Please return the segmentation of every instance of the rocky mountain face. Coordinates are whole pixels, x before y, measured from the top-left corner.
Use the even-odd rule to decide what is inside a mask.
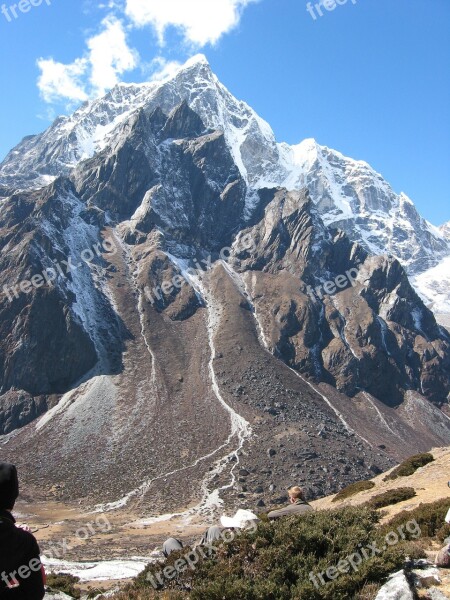
[[[289,149],[289,157],[294,166],[288,179],[282,183],[290,189],[303,186],[307,187],[325,223],[345,231],[350,238],[361,243],[368,251],[375,255],[386,254],[395,256],[402,264],[410,275],[418,274],[434,266],[443,258],[450,255],[448,241],[443,232],[426,221],[418,213],[412,201],[404,193],[396,194],[385,180],[365,162],[353,160],[331,149],[319,145],[313,140],[305,140],[300,144]]]
[[[344,483],[376,473],[410,453],[449,443],[450,337],[411,286],[405,269],[394,256],[375,256],[372,239],[355,240],[386,215],[415,224],[424,249],[413,252],[394,227],[396,250],[412,268],[445,249],[444,237],[421,220],[409,200],[396,197],[382,180],[372,181],[372,170],[309,142],[304,145],[311,164],[304,179],[300,175],[300,151],[276,143],[270,128],[250,108],[234,99],[212,74],[205,60],[196,58],[171,80],[159,85],[119,86],[104,98],[84,106],[71,117],[58,119],[46,133],[25,140],[9,154],[1,168],[0,397],[1,456],[19,463],[29,486],[45,496],[50,488],[58,499],[102,502],[107,510],[129,507],[207,515],[224,501],[252,506],[282,501],[282,489],[293,480],[305,484],[311,495],[328,493]],[[340,206],[327,185],[332,179],[327,164],[333,165],[333,180],[347,195]],[[168,485],[184,490],[183,497],[167,497]],[[345,202],[358,217],[340,214]]]
[[[270,126],[247,105],[233,97],[212,72],[205,56],[199,55],[192,59],[172,78],[161,84],[119,84],[103,98],[85,104],[71,116],[58,118],[50,128],[40,135],[27,137],[11,151],[0,166],[0,186],[27,189],[47,184],[59,175],[67,175],[79,162],[92,157],[114,140],[130,117],[141,109],[149,115],[158,108],[167,114],[184,101],[196,112],[208,129],[222,131],[235,163],[251,192],[262,188],[283,187],[293,191],[307,187],[325,224],[339,228],[374,255],[391,254],[399,260],[410,276],[416,276],[437,265],[450,255],[449,226],[434,227],[419,215],[412,201],[404,193],[396,194],[380,174],[363,161],[351,159],[310,139],[293,146],[277,142]],[[252,194],[247,201],[249,211],[253,204]],[[426,298],[431,304],[434,298]]]

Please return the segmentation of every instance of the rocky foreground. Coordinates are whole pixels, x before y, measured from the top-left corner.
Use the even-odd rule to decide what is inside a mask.
[[[442,600],[450,595],[450,555],[446,552],[450,539],[450,526],[445,526],[444,517],[450,505],[450,489],[447,484],[450,467],[450,447],[432,450],[431,456],[422,454],[412,465],[425,464],[409,475],[396,475],[392,470],[358,484],[360,491],[348,491],[312,502],[316,512],[309,518],[286,519],[275,524],[262,523],[255,538],[239,538],[219,551],[213,562],[207,562],[192,573],[181,573],[175,580],[166,582],[164,593],[149,588],[147,575],[158,573],[165,565],[150,567],[130,585],[101,581],[81,582],[81,590],[110,589],[122,590],[119,600],[138,599],[176,599],[187,598],[207,600],[216,598],[210,583],[216,581],[225,600],[240,598],[276,600],[294,599],[329,600],[353,598],[357,600]],[[176,534],[188,545],[198,538],[199,529],[180,531],[173,522],[173,529],[165,532],[167,536]],[[352,567],[349,573],[341,573],[338,578],[327,577],[327,569],[338,564],[340,560],[350,560]],[[282,567],[288,569],[272,590],[271,580]],[[228,568],[236,580],[229,579],[223,563],[228,560]],[[266,577],[260,580],[260,569],[264,566]],[[205,572],[209,574],[206,582],[202,579]],[[242,577],[242,588],[237,584]],[[407,498],[402,500],[405,489]],[[375,506],[382,507],[373,512]],[[298,577],[292,574],[298,570]],[[156,553],[153,562],[158,560]],[[73,589],[79,589],[79,583]]]

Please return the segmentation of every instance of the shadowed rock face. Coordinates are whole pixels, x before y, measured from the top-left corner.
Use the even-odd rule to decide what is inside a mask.
[[[94,279],[95,269],[107,269],[100,256],[95,256],[91,267],[79,257],[84,250],[90,251],[100,239],[98,228],[88,224],[84,219],[88,213],[68,181],[59,180],[47,188],[25,195],[13,195],[4,202],[0,224],[2,239],[0,286],[3,292],[0,298],[0,393],[10,392],[9,399],[14,390],[23,390],[34,397],[38,397],[64,393],[101,361],[104,369],[112,372],[120,368],[121,339],[127,335],[120,331],[120,322],[102,291],[97,288]],[[27,409],[28,420],[35,418],[36,412]],[[26,424],[27,418],[18,416],[18,424]],[[75,250],[79,244],[78,256]]]
[[[177,242],[217,251],[231,243],[233,233],[239,228],[245,205],[245,185],[226,146],[222,132],[207,132],[201,119],[183,102],[167,116],[157,109],[148,119],[142,111],[123,126],[117,147],[107,148],[94,158],[81,164],[74,173],[73,178],[80,197],[90,205],[94,205],[113,214],[116,219],[121,221],[129,219],[133,230],[141,235],[149,233],[157,226]]]
[[[288,192],[282,188],[253,190],[242,177],[222,131],[212,129],[184,102],[166,114],[163,108],[137,112],[126,119],[102,151],[44,189],[7,196],[0,211],[1,245],[0,286],[11,286],[49,268],[56,272],[51,282],[31,291],[2,296],[0,307],[0,425],[2,434],[23,427],[0,450],[18,463],[30,485],[62,483],[58,498],[152,506],[153,512],[179,509],[179,498],[167,498],[168,484],[184,490],[184,506],[195,500],[205,515],[210,513],[214,489],[231,503],[273,502],[293,479],[307,486],[311,495],[327,493],[345,483],[372,475],[409,453],[450,442],[449,422],[440,409],[449,394],[450,339],[412,289],[400,264],[392,258],[371,256],[339,230],[326,228],[307,191]],[[71,257],[71,270],[62,273],[54,267]]]
[[[290,193],[274,191],[261,220],[245,232],[255,241],[256,249],[251,257],[243,261],[241,271],[251,269],[257,296],[256,306],[263,322],[272,351],[297,370],[319,381],[330,383],[340,391],[352,396],[363,389],[390,406],[401,403],[406,390],[417,390],[438,404],[443,404],[448,393],[449,339],[445,331],[436,324],[433,314],[424,306],[410,285],[403,269],[395,259],[384,257],[371,257],[359,246],[350,242],[342,232],[323,228],[307,194]],[[260,283],[254,271],[262,271]]]
[[[12,388],[22,389],[34,395],[62,393],[96,363],[96,354],[88,332],[84,330],[68,307],[75,301],[75,296],[66,288],[65,293],[53,286],[29,287],[30,293],[25,294],[17,287],[20,282],[29,280],[36,274],[42,273],[51,260],[63,260],[67,256],[57,241],[44,226],[45,219],[50,218],[56,226],[62,230],[67,226],[69,215],[59,196],[69,191],[56,185],[39,193],[10,197],[4,205],[1,218],[2,244],[0,285],[4,292],[0,299],[0,364],[0,390],[4,392]]]

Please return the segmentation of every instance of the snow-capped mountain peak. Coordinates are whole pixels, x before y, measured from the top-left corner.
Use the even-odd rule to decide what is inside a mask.
[[[8,155],[0,167],[0,184],[8,188],[36,188],[48,185],[57,176],[67,174],[82,161],[111,146],[127,132],[124,126],[140,109],[149,115],[157,108],[167,114],[184,101],[199,116],[207,129],[222,131],[231,154],[249,190],[249,198],[255,197],[256,190],[266,187],[284,187],[291,191],[307,187],[325,224],[344,230],[350,238],[361,243],[371,254],[391,254],[399,259],[411,275],[417,275],[433,267],[450,254],[448,224],[439,230],[419,215],[412,201],[403,193],[397,194],[383,177],[366,162],[348,157],[309,138],[293,146],[277,142],[270,126],[246,103],[235,98],[213,73],[205,55],[199,54],[190,59],[176,72],[162,81],[137,84],[119,84],[103,97],[83,104],[73,115],[59,118],[43,133],[25,138]]]
[[[316,494],[340,482],[369,477],[394,459],[449,442],[448,410],[450,339],[413,291],[403,268],[393,257],[369,256],[354,239],[375,252],[394,252],[410,269],[431,264],[447,243],[420,218],[409,198],[394,193],[388,183],[368,165],[307,139],[294,147],[277,143],[270,126],[219,82],[203,57],[195,57],[164,82],[117,86],[104,97],[81,106],[72,116],[58,119],[44,134],[24,139],[1,166],[0,313],[0,433],[6,433],[10,459],[27,450],[26,476],[46,495],[54,493],[54,483],[63,482],[62,498],[100,502],[109,510],[129,505],[130,510],[175,511],[184,519],[194,514],[212,517],[223,501],[242,504],[238,475],[245,466],[253,490],[263,481],[252,477],[270,466],[275,491],[285,484],[293,465],[287,456],[304,461],[300,446],[306,440],[311,473],[326,467],[332,478],[297,474]],[[167,487],[183,487],[190,477],[182,505],[167,505]],[[261,452],[283,438],[283,451]],[[322,223],[347,229],[352,239]],[[182,468],[179,450],[173,439],[183,439]],[[48,409],[48,414],[35,426],[30,422]],[[46,186],[13,194],[12,189]]]
[[[201,117],[206,127],[223,131],[235,159],[244,177],[249,179],[251,183],[262,176],[263,169],[270,169],[269,163],[277,163],[278,155],[274,135],[269,125],[258,116],[245,102],[237,100],[219,81],[213,73],[205,56],[200,54],[191,58],[175,73],[163,81],[137,84],[119,84],[101,98],[85,103],[70,116],[60,117],[43,133],[25,138],[10,152],[0,166],[0,184],[19,186],[24,189],[41,187],[48,184],[56,176],[66,174],[81,161],[91,157],[109,144],[120,125],[141,108],[150,113],[158,106],[167,114],[178,104],[184,101]],[[260,145],[258,153],[254,144]]]

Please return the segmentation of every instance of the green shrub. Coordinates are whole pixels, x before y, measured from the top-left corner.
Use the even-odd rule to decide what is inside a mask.
[[[426,465],[433,461],[434,461],[434,457],[429,453],[423,453],[412,456],[403,462],[398,466],[388,475],[384,478],[384,482],[385,481],[393,480],[399,477],[404,477],[409,476],[415,473],[417,469]]]
[[[377,509],[383,508],[392,505],[399,503],[412,498],[416,495],[414,488],[408,487],[402,487],[384,492],[375,496],[368,501],[367,504],[370,508]]]
[[[421,503],[418,507],[410,511],[403,511],[392,518],[386,526],[392,528],[408,521],[415,520],[418,524],[421,530],[421,534],[422,538],[433,538],[442,543],[450,534],[450,525],[445,523],[445,517],[450,505],[450,498],[445,498],[434,502],[426,504]]]
[[[369,480],[367,481],[360,481],[352,484],[346,487],[336,494],[332,501],[334,503],[343,500],[359,493],[363,491],[369,490],[375,487],[375,483]]]
[[[79,578],[69,574],[63,573],[58,573],[56,574],[47,574],[47,584],[52,590],[61,591],[74,598],[80,598],[80,591],[74,587],[79,582]]]
[[[181,572],[171,581],[164,580],[162,590],[156,592],[147,578],[149,574],[154,576],[164,567],[173,565],[190,550],[186,549],[178,553],[173,553],[165,563],[149,565],[141,575],[121,593],[115,596],[114,600],[347,600],[373,600],[379,587],[391,573],[403,567],[406,556],[415,559],[425,557],[424,551],[429,545],[426,541],[427,536],[440,539],[450,532],[450,528],[443,522],[450,500],[446,499],[418,507],[411,511],[402,511],[387,523],[379,525],[380,513],[366,505],[316,512],[300,517],[292,516],[273,523],[261,523],[255,533],[244,533],[228,544],[216,544],[216,553],[209,558],[200,559],[194,568]],[[324,573],[331,566],[375,543],[382,552],[364,559],[357,568],[332,580],[323,575],[327,584],[316,587],[310,578],[310,574]],[[399,495],[404,488],[391,491]],[[406,488],[410,498],[411,488]],[[394,537],[394,543],[386,541]]]
[[[255,533],[244,533],[229,543],[216,545],[216,553],[210,558],[201,558],[195,566],[195,570],[188,569],[179,573],[170,581],[164,580],[160,594],[154,597],[162,599],[165,592],[167,600],[177,600],[186,597],[195,600],[344,600],[357,597],[359,592],[371,584],[377,585],[390,573],[403,565],[404,555],[401,547],[387,548],[382,557],[375,556],[363,561],[358,571],[342,574],[334,581],[325,576],[326,584],[316,587],[310,578],[310,574],[325,573],[327,569],[359,550],[361,546],[368,547],[378,536],[379,513],[367,507],[346,507],[348,508],[311,513],[302,517],[287,517],[274,523],[261,523]],[[149,577],[153,577],[155,582],[162,568],[173,565],[189,551],[185,549],[179,553],[173,553],[165,563],[149,566],[124,593],[118,600],[151,599],[154,593]]]

